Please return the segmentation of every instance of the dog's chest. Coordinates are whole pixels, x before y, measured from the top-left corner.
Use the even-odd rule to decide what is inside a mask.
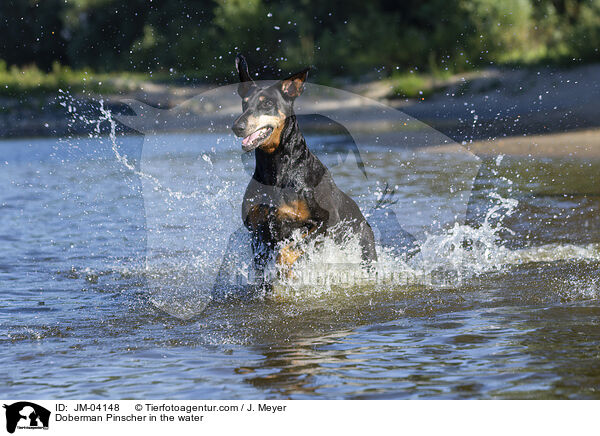
[[[286,222],[292,222],[303,223],[308,221],[311,217],[311,213],[307,201],[302,198],[297,198],[290,201],[282,202],[277,206],[276,213],[276,217],[279,221]]]

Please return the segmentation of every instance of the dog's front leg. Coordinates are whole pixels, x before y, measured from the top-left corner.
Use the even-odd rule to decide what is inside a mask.
[[[297,261],[300,256],[304,254],[304,250],[298,246],[310,235],[313,234],[318,228],[318,226],[314,226],[308,231],[301,235],[301,240],[292,242],[282,247],[279,251],[276,261],[287,278],[293,278],[292,268],[293,264]]]
[[[298,258],[303,254],[303,250],[298,248],[295,243],[290,243],[281,248],[278,254],[276,262],[283,268],[287,278],[292,278],[292,273],[291,268]]]
[[[268,244],[263,241],[259,234],[252,232],[252,244],[253,260],[255,279],[255,284],[259,287],[263,287],[268,281],[266,276],[265,278],[266,267],[271,256],[271,251],[269,248]]]

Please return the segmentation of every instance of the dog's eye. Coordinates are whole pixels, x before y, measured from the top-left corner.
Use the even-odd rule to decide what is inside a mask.
[[[261,102],[261,107],[267,109],[273,107],[273,101],[271,100],[265,100]]]

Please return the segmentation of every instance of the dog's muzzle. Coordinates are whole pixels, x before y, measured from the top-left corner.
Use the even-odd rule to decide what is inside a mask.
[[[272,133],[274,129],[270,126],[266,126],[259,129],[247,136],[242,140],[242,149],[247,152],[252,150],[256,148],[262,144]]]

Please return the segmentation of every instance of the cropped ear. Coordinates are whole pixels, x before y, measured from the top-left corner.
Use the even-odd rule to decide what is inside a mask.
[[[254,82],[250,76],[248,70],[248,66],[246,60],[242,54],[238,54],[235,59],[235,64],[239,75],[240,83],[238,86],[238,94],[243,98],[245,97],[253,86],[256,86]]]
[[[291,99],[298,97],[304,90],[304,84],[307,78],[309,70],[312,68],[309,67],[277,83],[275,86],[278,86],[280,91],[284,97]]]

